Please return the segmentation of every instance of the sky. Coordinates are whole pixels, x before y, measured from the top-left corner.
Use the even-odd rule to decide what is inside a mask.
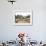
[[[25,13],[21,12],[23,13],[19,12],[21,13],[14,13],[17,15],[27,16],[28,15],[33,15],[29,12],[30,13],[23,12]]]

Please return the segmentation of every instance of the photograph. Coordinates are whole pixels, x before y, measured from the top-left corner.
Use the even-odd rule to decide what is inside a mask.
[[[29,12],[16,12],[14,16],[15,20],[14,18],[15,21],[15,24],[18,25],[32,25],[32,14]]]

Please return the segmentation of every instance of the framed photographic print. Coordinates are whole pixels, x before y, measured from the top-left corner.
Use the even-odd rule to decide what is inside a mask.
[[[14,23],[14,25],[32,25],[32,13],[30,12],[15,12],[14,15],[13,19]]]

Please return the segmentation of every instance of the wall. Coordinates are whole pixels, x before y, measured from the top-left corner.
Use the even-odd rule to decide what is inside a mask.
[[[13,6],[10,2],[8,4],[7,0],[0,0],[0,40],[8,40],[15,39],[17,36],[18,32],[24,31],[25,32],[31,35],[30,37],[35,40],[39,40],[37,41],[44,40],[42,41],[46,40],[46,35],[45,37],[46,33],[46,1],[44,0],[17,0],[16,3],[15,2]],[[31,26],[17,26],[11,25],[11,16],[13,15],[12,11],[16,10],[20,10],[18,9],[25,10],[26,11],[27,9],[27,11],[31,9],[33,10],[33,25]]]

